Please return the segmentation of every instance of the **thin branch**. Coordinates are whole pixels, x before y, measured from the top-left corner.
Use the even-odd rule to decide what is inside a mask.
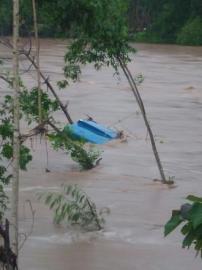
[[[49,120],[47,120],[47,124],[49,124],[57,133],[61,133],[61,131]]]
[[[21,75],[29,72],[31,69],[33,65],[34,64],[30,63],[29,67],[22,72],[21,71]]]
[[[26,140],[29,138],[30,138],[37,135],[46,133],[47,129],[46,130],[45,126],[48,122],[49,121],[45,121],[35,127],[26,134],[24,134],[20,136],[20,140],[21,144]]]
[[[19,248],[19,252],[23,247],[28,238],[32,235],[34,227],[35,219],[36,210],[34,210],[32,204],[30,200],[26,200],[25,203],[29,203],[28,204],[30,208],[31,215],[32,221],[30,229],[31,230],[27,233],[23,233],[24,237],[24,239],[20,245]]]
[[[165,176],[162,164],[158,153],[155,141],[152,130],[148,121],[144,105],[141,97],[134,79],[133,79],[132,75],[129,70],[127,66],[122,60],[121,58],[118,58],[120,65],[128,81],[132,91],[135,97],[140,109],[150,138],[151,143],[153,152],[155,157],[160,174],[161,178],[161,182],[165,184],[168,184],[169,181],[167,181]]]
[[[9,79],[2,75],[0,75],[0,79],[4,80],[6,82],[10,85],[12,85],[12,81],[9,80]]]
[[[34,29],[35,34],[36,52],[36,63],[37,67],[36,69],[37,73],[38,91],[38,107],[39,119],[39,123],[43,122],[42,121],[42,95],[41,84],[40,67],[40,44],[38,34],[37,16],[36,8],[36,4],[35,0],[32,0],[33,11]]]
[[[11,43],[9,39],[5,38],[4,40],[0,39],[0,44],[1,44],[12,50],[13,49],[13,45]]]
[[[50,90],[57,101],[58,101],[59,105],[64,113],[67,119],[70,124],[73,124],[73,121],[70,116],[65,105],[62,103],[59,97],[51,84],[40,70],[38,71],[40,71],[40,75],[44,82],[47,86],[49,90]],[[36,69],[38,69],[37,65],[34,60],[33,57],[32,57],[24,52],[24,54],[27,58],[33,65]]]
[[[36,70],[39,70],[40,75],[47,87],[52,93],[55,98],[59,104],[60,107],[64,113],[67,119],[70,124],[73,124],[73,121],[70,115],[67,110],[67,106],[63,104],[56,92],[49,80],[45,76],[41,71],[37,65],[37,64],[35,61],[35,57],[31,56],[32,47],[32,43],[30,38],[30,46],[28,51],[27,51],[23,48],[19,50],[19,52],[20,54],[25,56],[29,62],[33,65]],[[3,41],[4,40],[0,40],[0,43],[7,47],[7,48],[12,49],[13,49],[13,45],[11,44],[9,40]]]

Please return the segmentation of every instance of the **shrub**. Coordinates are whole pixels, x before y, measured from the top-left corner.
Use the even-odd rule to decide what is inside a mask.
[[[105,221],[103,217],[102,218],[103,211],[98,212],[95,203],[91,201],[91,200],[84,191],[83,191],[76,185],[62,185],[61,191],[57,192],[51,192],[45,193],[39,196],[39,199],[42,199],[47,206],[54,212],[54,221],[56,224],[60,224],[63,222],[68,223],[72,225],[78,225],[85,229],[90,230],[101,230]]]
[[[181,30],[177,36],[177,42],[178,44],[189,45],[202,45],[202,22],[201,18],[197,17],[193,19],[188,21]]]
[[[146,31],[138,32],[129,37],[132,39],[130,40],[135,42],[150,43],[163,43],[163,41],[159,35],[156,33],[150,31],[152,30],[144,30]]]
[[[76,140],[66,132],[68,130],[55,134],[49,134],[48,136],[55,150],[62,149],[68,153],[69,153],[72,159],[80,165],[82,169],[86,170],[91,169],[96,166],[99,162],[101,158],[100,157],[100,151],[96,149],[96,148],[92,146],[84,145],[84,141],[80,140]]]

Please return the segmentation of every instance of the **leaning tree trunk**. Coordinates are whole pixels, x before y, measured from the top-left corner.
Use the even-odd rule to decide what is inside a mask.
[[[18,211],[19,189],[19,166],[20,150],[20,146],[19,115],[19,96],[20,92],[19,79],[19,51],[18,47],[19,37],[19,0],[13,0],[13,79],[14,101],[13,108],[14,108],[13,112],[14,116],[14,124],[13,147],[13,170],[12,187],[11,210],[11,244],[13,252],[17,255],[18,253]]]
[[[152,147],[152,148],[156,161],[159,171],[161,178],[161,182],[165,184],[170,184],[170,181],[166,180],[165,174],[163,168],[156,145],[152,130],[149,123],[145,109],[143,102],[137,87],[136,83],[131,74],[130,71],[127,66],[121,58],[118,58],[120,65],[128,81],[132,91],[135,97],[138,104],[145,123],[150,139]]]

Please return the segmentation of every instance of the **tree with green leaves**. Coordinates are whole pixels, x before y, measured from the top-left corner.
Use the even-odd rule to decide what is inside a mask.
[[[163,42],[199,45],[201,44],[201,39],[196,42],[195,39],[198,35],[197,33],[191,35],[187,34],[184,40],[179,39],[181,32],[185,26],[190,24],[196,17],[200,19],[200,23],[198,23],[196,27],[200,27],[202,16],[202,2],[198,0],[127,0],[129,7],[127,11],[123,16],[129,21],[130,31],[132,35],[135,34],[135,40],[150,42]],[[76,7],[78,12],[77,12],[76,16],[81,13],[86,12],[88,13],[88,8],[86,11],[86,1],[78,1],[78,3],[72,0],[38,0],[37,3],[38,8],[37,11],[39,22],[39,32],[41,36],[48,37],[75,37],[76,35],[74,24],[72,24],[75,14],[70,11]],[[12,24],[11,1],[5,0],[1,0],[0,5],[0,34],[5,35],[11,34]],[[21,9],[21,14],[20,18],[21,28],[21,33],[26,36],[33,31],[32,16],[29,15],[32,13],[32,1],[22,0],[20,1]],[[194,31],[194,25],[192,29]],[[96,5],[100,2],[95,3]]]
[[[127,65],[131,61],[130,54],[136,52],[129,44],[129,34],[125,15],[127,11],[127,3],[122,0],[115,0],[111,1],[103,0],[79,0],[75,6],[73,3],[70,9],[74,17],[75,28],[78,34],[76,39],[72,43],[68,51],[65,56],[66,65],[64,69],[65,73],[71,67],[76,67],[82,64],[93,63],[96,69],[99,69],[103,66],[112,66],[117,74],[122,70],[129,84],[139,107],[149,135],[150,137],[152,148],[158,167],[160,174],[162,183],[170,184],[174,183],[166,179],[163,168],[156,146],[152,130],[150,126],[144,104],[135,81]]]

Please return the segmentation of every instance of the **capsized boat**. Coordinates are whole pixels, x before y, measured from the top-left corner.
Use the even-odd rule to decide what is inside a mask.
[[[77,122],[70,125],[69,124],[65,126],[64,131],[68,133],[71,133],[72,137],[76,139],[84,140],[84,141],[96,144],[104,144],[111,140],[115,139],[119,137],[119,133],[116,131],[103,125],[97,123],[97,122],[90,120],[82,120],[82,119],[78,121]]]

